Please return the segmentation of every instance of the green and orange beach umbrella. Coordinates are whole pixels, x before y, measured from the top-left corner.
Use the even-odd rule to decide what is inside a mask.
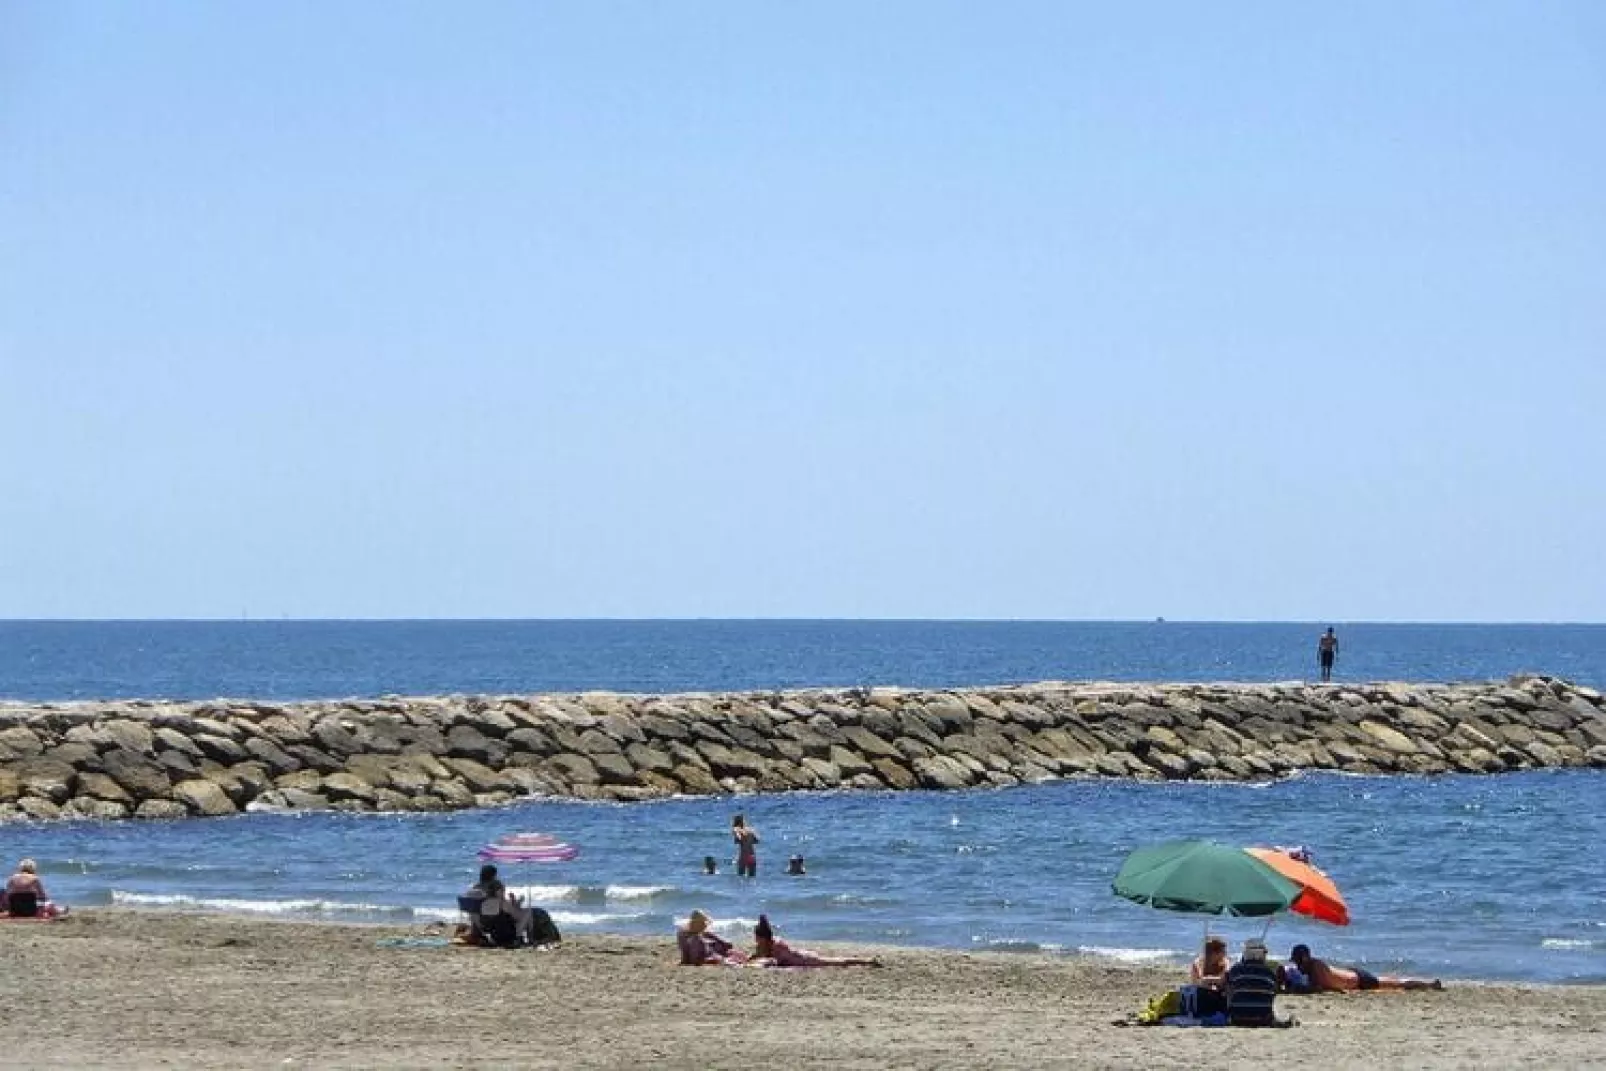
[[[1333,881],[1314,867],[1276,849],[1245,849],[1203,840],[1176,840],[1137,849],[1127,856],[1111,887],[1118,896],[1161,909],[1182,912],[1267,918],[1288,911],[1337,925],[1348,925],[1348,910]]]

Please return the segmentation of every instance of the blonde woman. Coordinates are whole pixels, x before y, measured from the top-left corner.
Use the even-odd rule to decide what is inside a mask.
[[[49,896],[37,873],[37,865],[32,858],[24,858],[19,862],[16,872],[7,880],[5,888],[7,913],[14,917],[35,917],[53,915],[57,912],[48,902]]]

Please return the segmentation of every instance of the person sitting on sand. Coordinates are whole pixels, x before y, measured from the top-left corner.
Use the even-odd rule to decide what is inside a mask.
[[[1442,982],[1436,979],[1430,980],[1392,976],[1378,976],[1362,968],[1335,967],[1313,956],[1307,944],[1298,944],[1291,950],[1290,959],[1306,981],[1309,993],[1384,990],[1439,990],[1443,988]]]
[[[1217,936],[1209,936],[1205,941],[1202,954],[1194,960],[1190,966],[1190,980],[1193,984],[1219,988],[1230,966],[1226,940]]]
[[[1278,977],[1267,962],[1267,947],[1262,939],[1252,938],[1245,942],[1242,957],[1226,971],[1223,986],[1227,1000],[1227,1015],[1229,1024],[1235,1026],[1261,1027],[1283,1025],[1275,1018],[1274,1003],[1278,988]]]
[[[677,930],[677,943],[680,954],[680,965],[711,965],[740,964],[747,962],[748,957],[731,943],[710,930],[711,917],[699,908],[691,912],[685,925]]]
[[[830,957],[821,955],[805,949],[794,949],[783,940],[775,937],[773,929],[766,915],[761,914],[754,931],[755,947],[751,964],[757,966],[796,967],[852,967],[857,966],[882,967],[883,963],[879,959],[855,957]]]
[[[37,873],[37,865],[32,858],[24,858],[19,862],[16,872],[6,881],[4,911],[12,917],[53,918],[65,913],[66,909],[50,902],[49,895]]]
[[[498,876],[498,869],[492,863],[481,866],[478,880],[470,889],[467,895],[481,900],[481,911],[473,918],[474,934],[483,942],[505,947],[516,947],[521,941],[536,948],[556,946],[562,940],[548,913],[538,908],[526,908],[517,896],[509,892]]]

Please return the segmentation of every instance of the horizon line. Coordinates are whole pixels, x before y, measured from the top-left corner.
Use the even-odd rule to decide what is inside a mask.
[[[514,616],[459,617],[451,616],[395,617],[365,616],[335,617],[258,616],[244,614],[238,617],[198,616],[120,617],[0,617],[0,625],[31,624],[430,624],[537,623],[560,624],[591,623],[636,624],[744,623],[849,624],[979,624],[1194,625],[1409,626],[1426,625],[1452,627],[1506,626],[1591,627],[1606,625],[1606,621],[1526,619],[1463,619],[1459,620],[1416,618],[1385,619],[1213,618],[1170,618],[1166,617],[1096,618],[883,617],[735,616],[643,617],[599,616],[522,617]]]

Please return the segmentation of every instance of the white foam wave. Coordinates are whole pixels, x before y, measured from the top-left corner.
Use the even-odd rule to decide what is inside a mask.
[[[675,886],[661,885],[635,886],[626,885],[608,885],[605,890],[606,899],[629,900],[649,899],[660,894],[674,891]]]
[[[561,925],[581,926],[586,925],[600,925],[645,917],[643,913],[624,913],[561,911],[549,912],[553,921]]]
[[[1111,959],[1125,963],[1156,963],[1170,961],[1180,957],[1185,957],[1185,953],[1167,949],[1114,947],[1106,946],[1079,946],[1075,949],[1079,954]]]
[[[758,920],[754,918],[733,917],[720,919],[710,918],[709,928],[719,934],[728,938],[731,934],[750,933],[757,925]],[[688,920],[684,918],[677,918],[674,923],[678,927],[684,927]]]
[[[572,885],[529,885],[531,886],[512,887],[512,891],[532,901],[549,902],[579,899],[582,891],[580,886]]]
[[[1541,943],[1542,948],[1555,950],[1568,949],[1588,949],[1596,947],[1596,941],[1581,939],[1545,938]]]
[[[146,894],[114,890],[110,896],[114,905],[190,908],[237,913],[262,914],[399,914],[403,915],[434,914],[433,909],[417,909],[404,906],[359,902],[347,902],[319,899],[261,900],[248,899],[195,897],[179,894]],[[443,917],[456,917],[454,912],[442,912]]]

